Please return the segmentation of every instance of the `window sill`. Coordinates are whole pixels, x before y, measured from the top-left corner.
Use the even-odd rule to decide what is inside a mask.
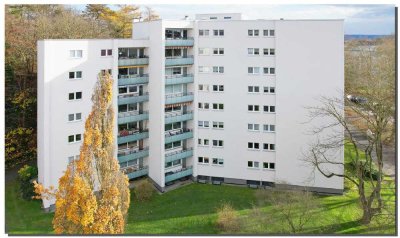
[[[199,165],[208,166],[211,164],[207,163],[202,163],[198,162],[197,164]]]
[[[225,148],[222,146],[212,146],[212,148],[221,149]]]
[[[73,123],[82,122],[82,119],[78,120],[68,121],[68,123]]]
[[[69,145],[76,144],[82,141],[80,140],[81,141],[69,142],[68,143]]]
[[[259,130],[248,130],[248,132],[255,132],[259,133],[261,131]]]
[[[253,167],[247,167],[247,169],[252,170],[259,170],[261,168]]]
[[[213,164],[212,165],[212,166],[217,167],[223,167],[225,165]]]
[[[247,148],[248,151],[260,151],[260,149],[255,149]]]

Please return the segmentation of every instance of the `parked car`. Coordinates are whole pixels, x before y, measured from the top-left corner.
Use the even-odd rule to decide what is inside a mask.
[[[347,95],[347,98],[352,102],[359,104],[363,104],[368,102],[367,98],[364,97],[351,95]]]

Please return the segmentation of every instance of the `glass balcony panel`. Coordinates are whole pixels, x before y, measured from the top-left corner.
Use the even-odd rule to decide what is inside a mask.
[[[128,177],[130,179],[132,179],[146,175],[148,175],[148,166],[140,167],[142,168],[131,166],[133,167],[128,167],[121,169]]]
[[[149,133],[148,130],[139,131],[135,130],[137,131],[123,131],[119,132],[119,135],[117,139],[117,143],[119,144],[128,142],[133,141],[144,139],[149,137]]]
[[[189,111],[184,114],[176,114],[170,113],[165,115],[165,124],[173,123],[178,122],[192,120],[193,118],[193,112],[191,111]]]
[[[177,141],[183,140],[191,138],[193,138],[193,131],[189,129],[184,129],[179,131],[178,131],[173,134],[166,134],[165,137],[165,143],[171,143]]]
[[[166,75],[165,84],[168,85],[180,84],[193,83],[194,81],[193,74],[188,74],[184,75]]]
[[[148,74],[145,74],[141,75],[119,75],[118,84],[120,86],[130,85],[139,84],[146,84],[149,82],[149,78]]]
[[[149,149],[148,147],[141,149],[138,147],[134,148],[128,149],[118,151],[118,159],[119,163],[120,163],[136,159],[147,157],[149,154]]]
[[[124,95],[119,95],[118,98],[118,105],[126,104],[130,104],[142,102],[147,101],[149,100],[149,96],[148,92],[147,92],[140,95],[136,94]]]
[[[168,95],[166,95],[165,104],[171,104],[180,103],[189,102],[193,101],[194,97],[192,92],[188,92],[190,93],[183,93]]]
[[[193,149],[191,148],[187,148],[189,149],[178,151],[176,151],[172,153],[166,153],[165,158],[165,163],[173,161],[180,159],[185,159],[193,156]]]
[[[124,58],[122,57],[118,59],[118,66],[133,66],[144,65],[148,65],[149,63],[149,59],[146,55],[144,58]]]
[[[191,166],[190,167],[184,168],[183,167],[180,171],[176,171],[172,173],[166,173],[165,176],[165,183],[166,183],[182,178],[193,174],[193,170]]]
[[[194,39],[191,37],[186,37],[188,38],[174,39],[166,39],[165,44],[166,47],[173,46],[193,46],[194,44]]]
[[[165,61],[165,66],[169,66],[186,65],[192,65],[194,63],[194,59],[193,56],[187,56],[185,57],[174,57],[166,58]]]
[[[118,113],[118,124],[123,124],[131,122],[135,122],[149,119],[149,115],[148,111],[138,112],[140,111],[134,111],[130,112],[124,112]]]

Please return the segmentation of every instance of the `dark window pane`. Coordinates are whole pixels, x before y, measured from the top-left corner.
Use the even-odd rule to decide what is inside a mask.
[[[74,100],[74,93],[69,93],[69,100]]]
[[[106,50],[101,50],[101,56],[106,56]]]
[[[81,99],[82,97],[82,92],[76,92],[76,99]]]
[[[69,72],[69,78],[71,79],[75,78],[75,72]]]

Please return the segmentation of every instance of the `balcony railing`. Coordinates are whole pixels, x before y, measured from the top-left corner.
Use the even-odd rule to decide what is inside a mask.
[[[193,174],[193,170],[192,166],[190,166],[186,168],[182,168],[181,170],[175,171],[171,173],[169,172],[165,174],[165,183],[167,183],[181,178],[189,176]]]
[[[139,58],[124,58],[122,57],[118,59],[118,65],[121,66],[130,66],[143,65],[147,65],[149,63],[149,59],[148,56],[143,56]]]
[[[178,103],[189,102],[193,101],[194,97],[192,92],[187,92],[189,93],[181,93],[169,95],[166,95],[165,104],[173,104]]]
[[[186,65],[190,65],[194,63],[194,59],[193,56],[181,56],[177,57],[166,57],[165,62],[165,66],[169,66]]]
[[[189,148],[185,150],[176,151],[171,153],[165,154],[165,163],[173,161],[180,159],[183,159],[188,158],[193,156],[193,148]]]
[[[148,174],[148,166],[139,167],[137,166],[131,166],[133,167],[128,167],[120,169],[128,176],[129,179],[132,179],[140,177]]]
[[[193,74],[186,74],[184,75],[166,75],[165,78],[165,84],[167,85],[182,84],[189,83],[193,83],[194,81],[194,79]]]
[[[131,122],[135,122],[149,119],[149,115],[148,111],[133,111],[129,112],[122,112],[118,113],[118,124],[122,124]]]
[[[192,111],[188,111],[183,114],[182,113],[178,113],[174,114],[175,113],[169,113],[165,115],[165,124],[173,123],[178,122],[192,120],[193,118],[193,113]]]
[[[149,78],[148,74],[145,74],[141,75],[119,75],[118,84],[120,86],[130,85],[139,84],[146,84],[149,82]]]
[[[147,101],[149,100],[149,93],[147,92],[141,95],[139,94],[128,94],[118,95],[118,105],[129,104],[137,103]]]
[[[194,45],[194,41],[193,37],[189,37],[185,38],[167,38],[165,42],[165,46],[167,47],[172,46],[192,46]]]
[[[144,139],[149,137],[149,133],[148,130],[144,130],[140,131],[139,130],[135,130],[127,131],[129,130],[125,130],[120,132],[117,138],[118,144]]]
[[[141,158],[146,157],[149,155],[149,148],[147,147],[141,149],[138,147],[134,147],[136,148],[132,148],[123,150],[118,150],[118,159],[120,163],[124,162]]]
[[[193,138],[193,131],[190,129],[181,129],[171,132],[166,132],[165,135],[165,143],[170,143],[187,139],[192,138]]]

